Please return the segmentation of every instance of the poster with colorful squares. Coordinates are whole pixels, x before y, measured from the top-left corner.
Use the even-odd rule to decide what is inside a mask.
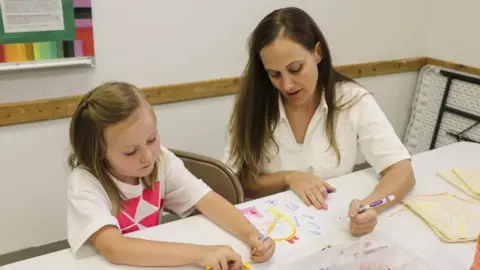
[[[13,43],[7,38],[5,22],[2,24],[3,28],[0,32],[0,63],[18,63],[30,61],[39,61],[56,59],[93,57],[95,56],[92,14],[92,0],[85,0],[25,1],[0,0],[3,6],[9,4],[12,11],[15,8],[18,12],[35,9],[38,11],[50,11],[49,16],[54,16],[54,4],[60,4],[63,17],[63,25],[64,27],[62,31],[45,31],[17,33],[23,42]],[[2,17],[2,22],[6,19]]]

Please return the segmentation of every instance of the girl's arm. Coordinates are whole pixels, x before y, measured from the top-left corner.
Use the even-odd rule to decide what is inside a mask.
[[[244,217],[242,213],[229,202],[215,192],[209,192],[196,204],[196,208],[209,219],[222,228],[235,236],[251,247],[255,248],[261,235],[259,231]]]
[[[92,235],[90,241],[105,258],[110,262],[114,264],[137,266],[177,266],[196,263],[200,261],[202,247],[198,245],[178,243],[152,241],[148,240],[125,237],[121,233],[115,226],[105,226]]]

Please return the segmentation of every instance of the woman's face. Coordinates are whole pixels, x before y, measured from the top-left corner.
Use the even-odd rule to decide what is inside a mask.
[[[278,89],[288,103],[293,106],[300,106],[309,102],[315,95],[318,76],[318,64],[321,60],[321,54],[319,43],[313,53],[307,50],[300,44],[286,37],[280,36],[275,41],[261,49],[260,53],[260,57],[267,72],[270,80],[274,86]]]

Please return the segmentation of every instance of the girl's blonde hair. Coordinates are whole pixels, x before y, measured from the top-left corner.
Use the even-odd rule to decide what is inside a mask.
[[[70,138],[71,152],[68,159],[68,164],[71,169],[81,167],[87,170],[96,177],[103,187],[108,195],[113,207],[112,212],[116,215],[121,209],[125,197],[114,182],[108,171],[109,166],[106,157],[107,147],[104,135],[105,129],[110,126],[116,124],[125,120],[144,104],[148,103],[146,99],[136,87],[130,84],[122,82],[110,82],[99,86],[90,91],[82,98],[75,111],[72,117],[70,125]],[[158,165],[157,161],[150,175],[141,178],[140,180],[147,188],[153,188],[154,184],[157,179]]]

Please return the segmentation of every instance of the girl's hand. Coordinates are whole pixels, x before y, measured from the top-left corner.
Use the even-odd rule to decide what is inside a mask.
[[[269,237],[267,237],[263,242],[259,240],[254,245],[251,250],[251,259],[252,261],[260,263],[268,261],[273,255],[275,251],[276,245],[274,241]]]
[[[332,186],[318,177],[306,173],[300,172],[294,172],[287,176],[285,180],[290,189],[298,195],[307,206],[313,205],[318,209],[329,209],[326,201],[329,191],[333,192],[337,190]]]
[[[244,269],[242,261],[241,256],[234,251],[231,247],[227,246],[201,246],[197,257],[196,264],[205,267],[205,269],[218,270],[225,270],[236,269],[234,270]]]

